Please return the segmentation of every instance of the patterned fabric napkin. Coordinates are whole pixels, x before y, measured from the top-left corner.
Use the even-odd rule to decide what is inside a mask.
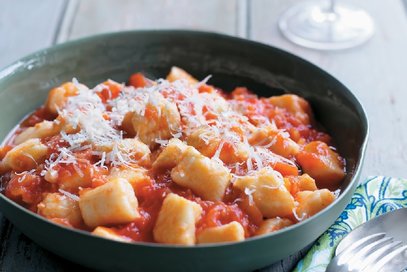
[[[396,209],[407,207],[407,179],[391,178],[379,176],[369,178],[358,186],[349,204],[336,221],[316,242],[307,254],[297,265],[294,272],[324,272],[334,254],[334,250],[343,237],[356,227],[372,218]]]

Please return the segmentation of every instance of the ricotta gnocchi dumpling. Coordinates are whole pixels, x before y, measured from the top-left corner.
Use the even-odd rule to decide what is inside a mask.
[[[128,238],[117,234],[112,230],[110,228],[104,227],[99,226],[92,231],[92,234],[98,236],[112,240],[122,242],[131,242],[131,239]]]
[[[198,82],[198,80],[194,78],[194,77],[184,70],[178,67],[174,66],[173,66],[170,71],[170,72],[167,76],[167,80],[171,82],[173,82],[179,80],[184,80],[190,84],[197,84]]]
[[[59,110],[63,109],[69,97],[77,95],[79,91],[77,85],[71,82],[67,82],[58,87],[55,88],[50,91],[46,102],[45,103],[45,109],[50,113],[53,115],[57,115]],[[79,86],[82,86],[86,88],[84,85],[80,84]]]
[[[33,138],[35,139],[30,139],[16,146],[9,151],[5,156],[3,160],[3,164],[6,169],[11,169],[15,171],[23,171],[33,169],[37,167],[40,163],[44,162],[48,152],[48,147],[42,143],[39,138]]]
[[[89,163],[84,163],[81,158],[71,157],[71,161],[67,164],[60,165],[54,168],[50,168],[44,171],[44,178],[47,182],[58,185],[59,189],[76,192],[81,188],[88,187],[92,185],[92,181],[100,169],[97,167]]]
[[[135,132],[142,142],[150,146],[154,146],[157,145],[156,140],[164,140],[171,139],[173,134],[180,132],[181,119],[176,104],[171,102],[163,97],[161,93],[155,92],[149,93],[149,99],[145,105],[145,109],[141,112],[137,111],[133,112],[131,121]]]
[[[304,146],[301,152],[298,153],[296,157],[298,162],[301,166],[305,172],[315,179],[319,187],[331,189],[337,187],[345,176],[344,165],[341,159],[337,153],[330,148],[326,143],[318,141],[313,141]]]
[[[296,209],[296,216],[302,219],[308,218],[322,210],[330,204],[335,200],[335,195],[330,191],[326,189],[321,189],[314,191],[304,191],[297,193],[295,198],[298,203]]]
[[[256,130],[251,136],[249,140],[250,144],[255,145],[265,146],[271,151],[286,158],[291,158],[295,156],[300,150],[300,146],[290,138],[288,133],[277,129],[273,129],[272,127],[265,127]]]
[[[176,167],[171,170],[171,177],[175,183],[190,189],[199,196],[206,200],[221,201],[228,185],[230,181],[230,174],[227,169],[227,168],[217,161],[209,159],[201,154],[193,147],[188,147],[184,153],[182,158]]]
[[[116,142],[109,142],[102,145],[94,145],[95,150],[102,152],[105,152],[107,156],[113,156],[113,157],[117,155],[117,153],[124,154],[125,158],[122,159],[127,159],[134,162],[137,161],[144,162],[149,161],[149,157],[151,152],[148,146],[136,138],[126,138],[120,140]]]
[[[245,236],[243,226],[239,223],[233,220],[233,222],[220,226],[213,227],[205,229],[197,236],[197,240],[199,244],[209,243],[232,242],[240,241],[244,240]]]
[[[304,99],[296,95],[292,94],[286,94],[284,95],[271,97],[267,99],[269,102],[275,106],[286,109],[289,112],[295,115],[299,120],[305,124],[310,124],[312,116],[311,112],[311,108],[308,102]]]
[[[251,175],[239,178],[232,184],[250,196],[263,215],[263,216],[268,218],[279,217],[286,217],[291,215],[294,208],[294,199],[285,186],[282,177],[278,176],[271,168],[264,168]]]
[[[149,175],[148,177],[148,172],[145,168],[141,167],[137,167],[119,166],[121,167],[116,167],[111,169],[107,179],[110,180],[114,181],[115,179],[120,178],[127,180],[131,185],[137,194],[136,189],[141,184],[151,183]]]
[[[122,178],[118,178],[94,189],[87,191],[80,195],[79,204],[83,219],[86,225],[90,227],[104,226],[104,225],[128,223],[140,216],[138,210],[138,202],[133,189],[129,182]]]
[[[208,157],[212,157],[215,153],[221,141],[220,135],[212,128],[208,126],[204,126],[197,128],[187,137],[187,141],[188,145],[195,147],[201,154]]]
[[[318,189],[316,185],[315,180],[307,174],[304,174],[300,176],[289,176],[284,178],[285,185],[292,195],[294,195],[298,192],[303,191],[314,191]]]
[[[221,135],[217,131],[212,128],[208,126],[203,126],[196,129],[188,136],[187,141],[188,145],[195,147],[201,154],[210,158],[216,156],[225,163],[233,163],[242,162],[247,160],[249,156],[249,152],[246,146],[239,140],[234,141],[226,140],[222,140]],[[239,138],[236,134],[235,137]],[[233,133],[231,132],[229,135]]]
[[[150,160],[150,156],[151,152],[148,146],[139,140],[135,138],[127,138],[121,140],[115,145],[109,146],[107,150],[107,157],[113,160],[121,159],[126,161],[130,163],[135,163],[144,166],[148,166],[151,164]],[[117,156],[121,156],[121,158],[117,158]]]
[[[153,231],[154,235],[154,239],[158,242],[168,244],[192,245],[196,243],[195,232],[195,225],[201,216],[202,210],[200,205],[176,194],[170,193],[172,194],[167,195],[163,202]]]
[[[16,137],[14,141],[17,145],[33,138],[43,138],[56,135],[60,132],[60,125],[55,122],[45,120],[41,122],[36,124],[32,127],[29,127],[23,131],[18,135]]]
[[[73,226],[77,227],[82,224],[82,218],[77,199],[72,198],[77,196],[70,197],[66,195],[59,193],[48,193],[44,198],[38,205],[38,213],[43,216],[49,219],[63,219]]]
[[[259,227],[257,231],[256,230],[256,235],[260,235],[270,233],[284,228],[293,224],[295,223],[289,219],[285,218],[276,217],[276,218],[267,219],[262,222]]]
[[[188,146],[177,138],[172,138],[174,139],[169,140],[168,144],[162,151],[152,165],[154,170],[155,169],[159,170],[162,169],[171,169],[177,165],[180,161],[182,157]]]

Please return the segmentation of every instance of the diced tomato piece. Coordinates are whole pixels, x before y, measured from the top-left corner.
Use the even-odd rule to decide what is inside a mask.
[[[201,84],[203,85],[199,86],[198,91],[201,93],[212,93],[216,91],[216,89],[212,86],[205,84]]]
[[[245,230],[246,235],[250,234],[249,233],[249,224],[248,219],[240,208],[237,204],[227,205],[221,202],[215,202],[217,203],[209,202],[204,202],[203,204],[204,214],[201,218],[197,225],[197,231],[198,233],[204,229],[211,227],[219,226],[235,221],[239,222],[243,226]]]
[[[246,194],[239,203],[239,207],[246,213],[247,213],[251,221],[252,222],[257,225],[259,225],[261,224],[263,220],[263,216],[261,212],[257,206],[255,205],[254,201],[250,201],[249,197]]]
[[[308,174],[315,179],[317,184],[319,188],[324,188],[333,189],[337,188],[344,177],[345,176],[343,159],[325,143],[320,141],[313,141],[305,146],[301,152],[296,156],[298,162],[302,168],[304,172]]]
[[[129,79],[129,85],[134,87],[137,88],[142,88],[147,86],[148,84],[148,79],[141,73],[135,73],[131,75]]]
[[[22,127],[30,127],[45,120],[52,120],[52,116],[48,113],[44,106],[42,106],[33,113],[26,118],[26,119],[22,121],[21,126]]]
[[[298,175],[298,169],[295,165],[283,162],[277,162],[272,166],[274,170],[279,172],[284,176],[294,175],[294,176]]]
[[[109,80],[107,81],[106,81],[101,84],[103,87],[97,94],[102,100],[103,104],[104,103],[107,101],[118,97],[121,91],[122,87],[122,85],[114,81],[110,80]]]
[[[95,188],[105,184],[107,181],[107,179],[103,176],[99,176],[92,179],[92,188]]]
[[[149,104],[147,106],[146,104],[144,116],[148,119],[151,120],[157,120],[158,118],[158,113],[157,108]]]
[[[26,173],[27,174],[17,174],[9,181],[5,190],[5,195],[9,198],[27,207],[31,207],[31,205],[34,205],[40,202],[43,191],[43,186],[41,178],[38,175]]]
[[[6,155],[13,147],[9,145],[4,145],[6,146],[1,146],[0,149],[0,160],[2,160]]]
[[[111,120],[110,116],[106,113],[103,113],[103,117],[104,119],[109,121],[110,120]]]
[[[253,96],[253,93],[249,91],[246,87],[236,87],[231,93],[232,98],[235,99],[239,97],[241,97],[245,98]]]
[[[284,178],[285,185],[288,191],[289,190],[291,194],[291,195],[295,196],[298,192],[303,191],[314,191],[318,189],[316,185],[315,180],[307,174],[304,174],[300,176],[288,176]]]

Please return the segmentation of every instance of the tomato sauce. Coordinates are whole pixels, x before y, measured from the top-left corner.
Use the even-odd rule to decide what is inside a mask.
[[[23,127],[31,127],[45,120],[51,120],[53,119],[51,115],[47,112],[44,106],[42,106],[29,116],[21,122],[20,126]]]
[[[169,193],[175,193],[202,206],[202,214],[196,225],[196,235],[208,228],[224,225],[234,221],[240,223],[244,230],[246,238],[254,236],[259,227],[265,219],[251,197],[241,190],[234,187],[232,183],[228,186],[222,201],[213,201],[203,200],[190,189],[177,185],[171,178],[171,169],[155,172],[149,164],[147,178],[132,185],[138,202],[138,218],[129,223],[107,226],[115,233],[135,241],[154,242],[153,230],[164,199]],[[293,197],[301,190],[293,180],[304,172],[298,162],[304,162],[312,171],[314,164],[324,168],[322,160],[334,158],[339,163],[345,164],[340,157],[326,150],[331,143],[331,137],[317,124],[307,103],[300,100],[298,109],[294,111],[288,107],[281,107],[272,99],[259,98],[247,89],[240,87],[228,94],[206,84],[202,84],[199,88],[199,93],[218,93],[235,104],[253,126],[257,126],[266,119],[277,128],[288,133],[292,141],[301,146],[299,156],[291,156],[285,160],[279,160],[267,165],[285,177],[286,187]],[[41,173],[46,170],[42,164],[35,169],[21,173],[11,172],[3,174],[1,181],[5,186],[4,194],[11,199],[37,213],[37,206],[47,193],[57,192],[61,187],[65,191],[79,196],[87,190],[101,186],[108,182],[109,165],[98,165],[100,158],[90,146],[74,153],[76,164],[67,163],[57,164],[53,168],[58,178],[55,182],[46,181]],[[45,120],[54,121],[54,116],[41,107],[22,121],[16,131],[0,149],[0,161],[14,147],[13,138],[28,127],[32,127]],[[104,103],[119,96],[123,85],[110,81],[101,84],[97,94]],[[68,143],[59,135],[46,137],[40,141],[48,147],[48,159],[55,157],[61,149],[69,147]],[[130,77],[129,85],[136,87],[148,86],[153,83],[139,72]],[[242,175],[248,172],[248,167],[246,162],[237,165],[233,162],[223,161],[232,174]],[[209,107],[205,106],[201,109],[209,126],[215,125],[219,115]],[[225,140],[219,157],[224,159],[235,152],[235,146]],[[146,106],[145,117],[152,120],[162,118],[156,107]],[[162,90],[162,96],[174,99],[186,99],[186,95],[169,90]],[[125,137],[133,137],[136,132],[126,129],[125,120],[132,117],[126,116],[119,129],[123,128]],[[59,218],[49,218],[54,222],[68,226],[72,226],[67,220]],[[237,125],[230,130],[238,134],[244,134],[244,128]],[[325,144],[315,152],[312,148],[316,141]],[[152,149],[151,159],[157,158],[159,149]],[[196,113],[192,102],[187,108],[192,114]],[[298,218],[293,215],[288,217],[294,222],[298,222]],[[78,228],[91,230],[84,225]],[[110,116],[106,114],[105,119],[110,121]],[[166,129],[160,125],[158,129]],[[215,151],[208,155],[214,156]]]
[[[41,201],[44,193],[53,192],[57,191],[57,187],[47,182],[39,176],[35,174],[28,173],[26,174],[17,174],[12,177],[8,182],[4,192],[7,197],[29,209],[32,211],[36,212],[37,208],[37,204]]]

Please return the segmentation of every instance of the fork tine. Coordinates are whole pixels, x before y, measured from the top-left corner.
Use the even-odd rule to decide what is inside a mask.
[[[391,252],[399,248],[402,243],[399,241],[395,241],[390,244],[388,244],[379,249],[371,255],[366,258],[364,262],[364,267],[361,267],[362,271],[371,272],[378,270],[376,269],[377,267],[377,263],[384,257]]]
[[[407,251],[406,253],[407,245],[401,247],[394,250],[384,257],[378,262],[377,263],[376,267],[377,271],[391,271],[389,272],[396,271],[400,271],[407,267],[407,258],[406,260]]]
[[[383,237],[385,233],[379,233],[377,234],[371,235],[357,241],[355,243],[333,259],[328,266],[326,272],[332,272],[361,271],[372,272],[372,269],[376,268],[376,265],[381,258],[401,246],[401,241],[393,241],[393,237]]]
[[[362,248],[371,243],[381,239],[385,236],[385,233],[377,233],[365,237],[355,242],[350,246],[346,249],[341,252],[337,257],[337,265],[341,265],[345,263],[357,252]]]
[[[384,246],[393,242],[393,238],[391,237],[385,237],[381,239],[368,244],[353,255],[348,261],[348,268],[350,271],[354,270],[358,271],[362,269],[363,267],[367,265],[366,260],[371,254]]]

